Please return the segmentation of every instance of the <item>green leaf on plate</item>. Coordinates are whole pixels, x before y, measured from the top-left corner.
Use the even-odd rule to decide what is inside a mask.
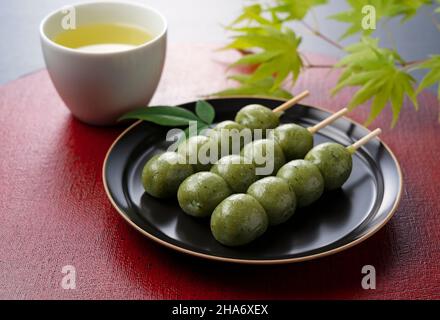
[[[197,134],[200,134],[203,130],[208,128],[209,126],[209,125],[205,123],[197,122]],[[187,138],[189,137],[189,132],[190,128],[189,127],[184,130],[184,137]]]
[[[201,121],[195,114],[188,110],[180,107],[164,106],[158,106],[154,107],[142,107],[127,113],[118,119],[119,121],[127,119],[136,119],[148,121],[161,125],[166,126],[179,126],[188,125],[190,121]]]
[[[200,101],[197,101],[195,110],[197,115],[201,120],[207,124],[211,124],[213,121],[215,117],[215,110],[211,104],[203,100],[198,100]]]

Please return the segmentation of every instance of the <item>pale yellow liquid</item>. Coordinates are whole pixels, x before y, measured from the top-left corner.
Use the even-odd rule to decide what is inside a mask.
[[[90,25],[80,26],[75,29],[67,30],[54,37],[53,41],[60,45],[73,49],[85,52],[99,53],[108,52],[115,52],[127,50],[143,44],[151,40],[152,36],[145,30],[137,27],[120,24],[94,24]]]

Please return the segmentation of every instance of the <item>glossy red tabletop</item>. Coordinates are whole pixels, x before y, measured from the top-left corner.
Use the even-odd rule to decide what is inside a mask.
[[[0,87],[0,298],[26,299],[194,299],[247,298],[276,299],[345,299],[406,298],[413,299],[440,298],[440,168],[440,125],[438,121],[439,105],[433,93],[425,93],[420,96],[420,111],[415,112],[409,104],[404,106],[400,121],[394,129],[388,129],[392,114],[388,112],[371,126],[383,127],[382,137],[398,158],[403,172],[404,190],[400,206],[388,224],[372,237],[361,244],[329,257],[297,264],[274,266],[244,266],[205,261],[177,253],[156,244],[135,231],[120,217],[107,198],[101,179],[101,168],[107,149],[124,127],[102,128],[85,125],[72,118],[53,88],[47,73],[43,70]],[[231,54],[213,52],[215,45],[170,45],[162,80],[152,104],[174,104],[190,101],[226,87],[226,64]],[[335,111],[346,105],[352,92],[347,91],[333,98],[328,94],[338,75],[326,69],[313,69],[303,74],[293,91],[310,90],[311,95],[303,102]],[[376,268],[377,286],[376,290],[364,290],[361,285],[362,275],[361,270],[364,265],[372,265]],[[62,269],[66,264],[76,267],[76,290],[66,290],[61,287]],[[348,115],[354,120],[363,121],[367,113],[366,107],[361,107]],[[309,60],[324,63],[326,58],[311,55]]]

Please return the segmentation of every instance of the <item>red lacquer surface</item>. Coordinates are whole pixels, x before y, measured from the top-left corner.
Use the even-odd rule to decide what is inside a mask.
[[[434,95],[427,93],[420,96],[420,111],[416,112],[407,104],[395,130],[387,129],[392,115],[388,113],[373,125],[384,128],[382,137],[399,159],[404,177],[404,192],[399,208],[389,223],[369,240],[344,252],[328,257],[298,264],[262,267],[233,265],[204,261],[173,252],[154,243],[132,229],[115,211],[106,197],[101,180],[101,167],[107,149],[123,128],[103,128],[87,126],[73,119],[57,95],[45,70],[17,80],[0,88],[0,298],[20,298],[103,299],[107,298],[144,299],[295,298],[343,299],[404,298],[440,298],[439,242],[440,238],[440,125],[438,121],[438,104]],[[224,61],[231,57],[213,52],[214,45],[175,45],[170,47],[163,77],[153,103],[173,104],[189,101],[226,86]],[[303,75],[293,91],[308,89],[313,93],[303,102],[335,111],[349,102],[350,91],[331,99],[328,91],[336,80],[336,75],[326,70],[311,70]],[[367,264],[375,266],[377,274],[377,290],[363,290],[361,286],[361,267]],[[63,265],[75,265],[77,274],[77,290],[63,290],[60,285]],[[359,122],[366,118],[366,108],[362,107],[348,115]],[[314,62],[325,62],[324,57],[310,56]]]

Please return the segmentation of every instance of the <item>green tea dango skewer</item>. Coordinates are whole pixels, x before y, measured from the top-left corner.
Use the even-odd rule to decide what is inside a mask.
[[[279,125],[279,118],[282,113],[283,112],[293,106],[304,98],[309,95],[309,91],[306,90],[287,101],[282,104],[273,110],[262,105],[256,104],[247,105],[238,111],[235,118],[235,122],[243,126],[252,130],[259,129],[263,129],[263,136],[266,129],[273,129]]]
[[[310,151],[306,157],[310,160],[293,160],[282,167],[276,177],[267,177],[252,184],[249,188],[247,194],[235,194],[224,199],[214,210],[211,216],[211,231],[215,239],[226,246],[238,246],[247,244],[259,237],[267,230],[268,226],[283,223],[293,215],[297,204],[301,207],[312,203],[322,195],[324,189],[336,181],[339,188],[346,181],[351,171],[351,157],[356,150],[381,133],[381,129],[377,129],[350,146],[346,147],[336,143],[318,145]],[[335,165],[338,159],[334,159],[328,155],[336,150],[350,159],[350,166],[340,172],[341,177],[327,175],[327,169],[332,172],[330,165]],[[323,148],[319,146],[333,146],[330,148]],[[312,193],[307,196],[307,192]]]
[[[317,124],[307,128],[293,123],[283,124],[274,129],[269,136],[270,138],[274,138],[280,145],[287,161],[298,159],[303,159],[304,157],[313,147],[314,138],[313,137],[316,132],[327,126],[344,115],[348,112],[348,108],[343,108]]]
[[[242,156],[248,157],[256,152],[264,151],[270,145],[269,147],[273,147],[274,153],[274,173],[287,161],[295,159],[304,158],[307,152],[311,150],[313,146],[313,135],[318,131],[332,123],[344,115],[348,112],[348,108],[343,108],[317,124],[307,128],[294,124],[284,124],[275,129],[269,138],[273,137],[276,141],[275,143],[264,139],[256,140],[245,146],[240,146],[242,150]],[[230,121],[232,123],[226,123],[222,125],[222,129],[232,125],[241,126],[237,123]],[[290,103],[280,106],[284,109],[294,104],[293,100],[288,102]],[[231,148],[232,139],[229,135],[229,145]],[[196,169],[204,166],[197,166],[195,171],[201,171]],[[221,139],[220,135],[216,135],[217,139]],[[218,150],[220,155],[221,153],[220,146]],[[280,152],[280,147],[283,152]],[[197,139],[193,137],[192,139]]]
[[[257,176],[255,173],[255,168],[257,165],[253,163],[252,159],[247,163],[237,155],[229,155],[221,158],[216,163],[211,169],[211,171],[223,177],[231,187],[234,192],[238,193],[245,192],[250,185],[257,180]],[[242,156],[249,158],[251,154],[259,154],[265,151],[269,147],[273,148],[274,152],[274,168],[273,172],[277,172],[280,167],[285,163],[284,154],[282,149],[278,142],[266,139],[259,139],[247,145],[246,149],[242,150]],[[319,123],[307,129],[299,126],[302,131],[306,131],[311,137],[312,146],[309,147],[304,154],[312,148],[313,144],[313,134],[331,123],[345,114],[349,110],[345,109],[342,109]],[[289,105],[293,104],[289,101]]]
[[[298,207],[303,207],[311,204],[321,197],[325,189],[332,190],[341,187],[349,177],[352,167],[352,154],[360,147],[382,132],[379,128],[369,134],[350,146],[346,147],[336,143],[324,143],[317,146],[308,152],[304,160],[294,160],[287,163],[278,171],[277,176],[284,179],[289,183],[296,195]]]
[[[290,108],[296,104],[309,95],[309,91],[306,90],[287,101],[282,104],[274,109],[271,109],[261,105],[255,104],[246,106],[242,108],[239,112],[245,108],[249,106],[258,106],[258,109],[265,114],[267,113],[268,117],[271,117],[273,113],[278,115],[283,112]],[[217,124],[214,130],[229,129],[234,129],[241,130],[245,128],[249,128],[249,127],[237,121],[226,120]],[[264,122],[262,127],[254,127],[250,129],[263,129],[264,126],[270,126]]]
[[[244,129],[249,129],[253,134],[255,129],[261,129],[262,133],[261,137],[265,136],[265,130],[274,128],[279,125],[279,118],[282,112],[293,106],[309,94],[309,91],[305,91],[285,102],[273,110],[262,105],[254,104],[245,106],[236,114],[235,121],[227,120],[221,122],[210,132],[209,136],[217,142],[219,153],[223,156],[236,153],[243,147],[245,143],[239,135],[239,143],[237,146],[238,150],[233,150],[233,138],[229,136],[224,137],[224,129],[228,130],[225,134],[230,134],[233,130],[239,134]],[[227,140],[229,143],[227,150],[223,150],[222,143]]]
[[[255,140],[244,146],[241,152],[241,155],[255,163],[257,163],[256,155],[267,155],[268,150],[273,150],[272,160],[273,164],[273,172],[277,172],[287,161],[304,157],[308,151],[312,150],[313,144],[313,135],[318,131],[335,121],[348,112],[348,109],[344,108],[315,125],[311,127],[307,128],[294,124],[286,124],[277,128],[269,135],[269,139],[263,139]],[[256,164],[258,168],[266,166],[266,163],[259,164],[261,165]],[[265,175],[268,176],[272,175],[272,172]]]
[[[352,155],[362,146],[381,133],[381,129],[378,128],[348,147],[345,147],[337,143],[324,143],[315,147],[306,155],[305,159],[314,163],[319,169],[324,179],[325,189],[328,190],[333,190],[341,187],[346,181],[350,175],[352,168]]]

